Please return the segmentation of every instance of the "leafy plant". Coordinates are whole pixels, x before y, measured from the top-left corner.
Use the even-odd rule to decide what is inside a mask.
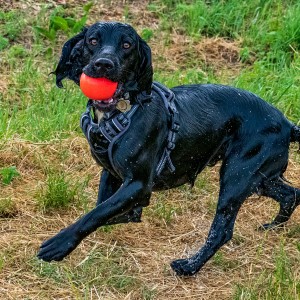
[[[0,35],[0,51],[7,47],[9,44],[9,40],[6,38]]]
[[[50,16],[49,20],[49,24],[48,28],[39,27],[38,25],[33,28],[41,35],[53,42],[56,38],[58,31],[62,31],[68,35],[72,35],[79,32],[85,25],[87,20],[89,11],[93,5],[93,1],[83,6],[84,14],[79,20],[69,16],[67,18],[65,15],[65,10],[60,6],[57,7]]]
[[[153,32],[154,31],[149,28],[144,28],[141,33],[141,37],[147,42],[150,41],[150,40],[154,34]]]
[[[13,180],[15,178],[19,176],[20,176],[20,174],[17,170],[15,166],[11,166],[11,167],[2,168],[0,171],[0,174],[2,178],[2,183],[5,185],[9,185]]]

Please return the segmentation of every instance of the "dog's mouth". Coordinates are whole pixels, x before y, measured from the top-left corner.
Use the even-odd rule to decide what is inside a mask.
[[[89,99],[90,102],[93,107],[97,110],[104,112],[106,112],[114,110],[117,106],[118,103],[122,97],[123,93],[124,95],[123,87],[123,83],[118,83],[117,89],[112,97],[108,99],[102,100]]]

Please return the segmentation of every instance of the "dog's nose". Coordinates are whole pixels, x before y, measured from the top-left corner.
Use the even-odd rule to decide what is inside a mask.
[[[94,64],[97,69],[109,70],[114,68],[114,63],[110,59],[104,58],[100,58],[96,60]]]

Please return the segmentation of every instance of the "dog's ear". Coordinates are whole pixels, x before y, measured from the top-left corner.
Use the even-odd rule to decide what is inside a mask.
[[[139,38],[139,49],[140,63],[138,67],[137,78],[136,78],[138,86],[139,91],[146,91],[148,95],[149,94],[151,93],[151,90],[153,78],[153,74],[152,59],[151,50],[147,43],[141,38]]]
[[[81,32],[72,38],[67,41],[63,46],[61,56],[57,67],[55,71],[52,73],[56,75],[56,84],[59,88],[63,88],[62,80],[67,77],[72,80],[77,84],[79,84],[79,78],[82,72],[82,68],[84,67],[83,58],[83,52],[84,38],[86,33],[88,29],[86,26]]]

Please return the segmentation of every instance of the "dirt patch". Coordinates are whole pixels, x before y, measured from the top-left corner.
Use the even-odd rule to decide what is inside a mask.
[[[3,92],[7,91],[9,83],[8,82],[5,78],[1,78],[3,79],[0,79],[0,93],[5,93]]]
[[[196,41],[189,37],[177,33],[173,33],[165,37],[163,33],[155,40],[150,40],[149,44],[152,50],[154,69],[164,72],[172,72],[180,70],[197,70],[200,72],[212,71],[219,79],[225,77],[225,82],[227,82],[226,77],[234,77],[238,75],[243,66],[240,60],[240,43],[237,41],[230,41],[223,38],[203,38],[199,41]]]
[[[235,41],[229,41],[225,39],[221,38],[205,38],[200,43],[195,46],[196,51],[201,57],[204,62],[208,65],[213,66],[214,70],[230,69],[234,72],[237,73],[241,67],[240,57],[239,55],[240,51],[240,47],[239,42]]]
[[[2,11],[6,12],[14,8],[15,6],[13,2],[15,1],[12,0],[0,0],[0,4],[1,10],[4,10]]]

